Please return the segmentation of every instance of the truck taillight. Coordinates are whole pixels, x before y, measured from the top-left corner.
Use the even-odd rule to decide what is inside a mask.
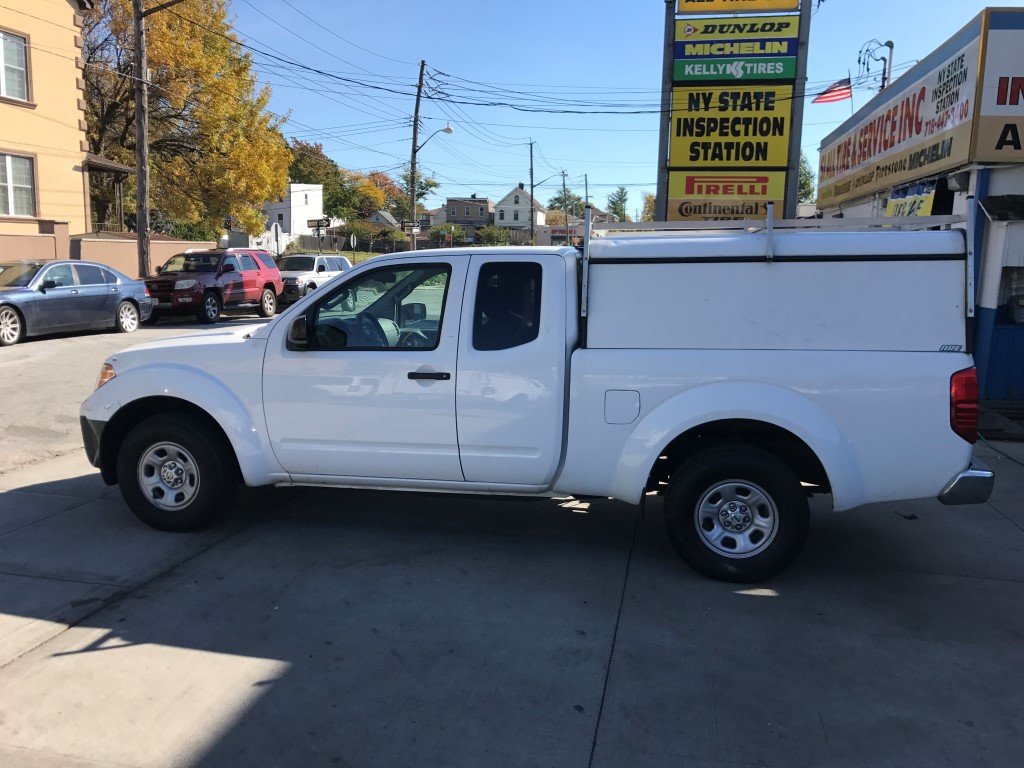
[[[977,441],[977,436],[979,412],[979,392],[976,368],[972,367],[957,372],[952,375],[950,383],[950,424],[954,432],[968,442],[972,444]]]

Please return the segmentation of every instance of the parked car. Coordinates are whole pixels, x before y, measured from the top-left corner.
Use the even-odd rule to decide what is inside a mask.
[[[327,256],[309,253],[287,255],[277,261],[284,283],[284,292],[280,298],[282,303],[289,303],[297,300],[339,274],[351,268],[353,264],[344,256]]]
[[[261,317],[271,317],[276,313],[278,296],[283,292],[283,282],[278,268],[268,251],[244,248],[194,250],[175,255],[160,268],[156,277],[144,279],[154,301],[154,310],[149,322],[156,322],[160,316],[175,314],[193,314],[203,323],[215,323],[225,308],[254,307]]]
[[[0,263],[0,346],[10,346],[29,336],[58,332],[112,328],[125,333],[132,332],[150,316],[153,304],[145,284],[104,265],[77,260],[9,262]]]

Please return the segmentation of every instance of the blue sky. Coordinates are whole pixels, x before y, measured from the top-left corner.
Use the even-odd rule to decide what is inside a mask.
[[[564,169],[569,187],[582,196],[588,181],[590,201],[601,208],[619,184],[627,187],[631,214],[642,206],[642,192],[655,192],[665,3],[658,0],[567,2],[456,2],[429,4],[397,0],[384,5],[346,0],[230,0],[236,30],[248,44],[276,58],[256,54],[257,72],[273,86],[272,111],[291,115],[284,134],[322,143],[325,151],[343,167],[359,171],[384,170],[396,175],[409,160],[415,87],[420,59],[427,61],[430,98],[422,102],[423,139],[451,122],[455,133],[432,136],[418,153],[418,167],[443,185],[427,203],[430,208],[443,203],[443,197],[476,194],[498,200],[520,181],[529,185],[529,141],[533,139],[536,197],[544,204],[561,186]],[[977,0],[817,0],[811,28],[807,99],[801,144],[815,168],[820,140],[850,116],[850,101],[812,106],[810,98],[830,83],[858,70],[857,56],[865,42],[893,40],[896,77],[928,54],[986,7]],[[881,62],[871,65],[872,80],[854,88],[854,108],[859,108],[877,91]],[[999,7],[1024,7],[1024,0],[998,2]],[[291,61],[321,71],[318,75],[291,65]]]

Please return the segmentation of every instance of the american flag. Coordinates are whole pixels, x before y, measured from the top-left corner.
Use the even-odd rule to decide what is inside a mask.
[[[852,99],[852,86],[851,79],[848,77],[834,83],[827,88],[812,101],[812,103],[828,103],[840,101],[847,99]]]

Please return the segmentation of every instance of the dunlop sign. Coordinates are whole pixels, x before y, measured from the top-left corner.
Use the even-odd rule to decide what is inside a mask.
[[[677,14],[741,13],[757,13],[771,11],[794,11],[799,9],[799,0],[678,0]]]
[[[673,89],[672,111],[673,115],[669,156],[669,168],[786,168],[788,162],[793,90],[793,85],[774,86],[678,87]]]
[[[668,182],[668,221],[728,220],[743,219],[763,219],[767,217],[768,203],[774,203],[777,213],[781,214],[785,191],[786,171],[750,172],[716,172],[670,171]]]
[[[795,77],[799,34],[799,15],[749,17],[745,20],[734,18],[716,18],[704,20],[677,20],[675,34],[673,80],[677,82],[705,81],[784,80],[792,81]]]

